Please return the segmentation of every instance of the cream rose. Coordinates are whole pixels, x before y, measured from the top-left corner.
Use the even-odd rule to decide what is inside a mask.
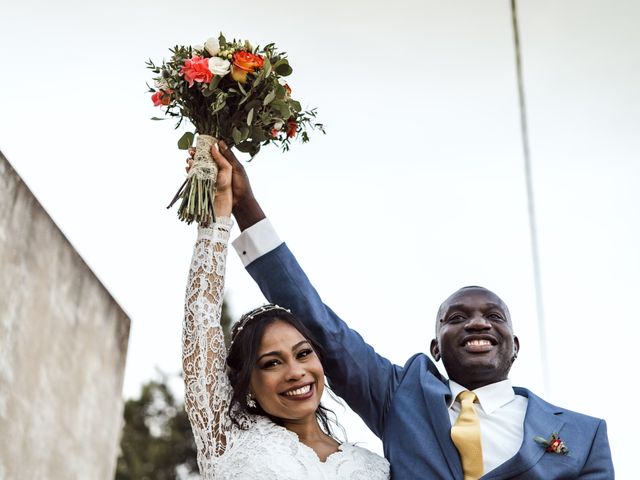
[[[212,37],[212,38],[207,39],[204,45],[204,47],[208,53],[212,56],[216,56],[219,52],[220,51],[220,47],[218,39]]]
[[[215,75],[223,76],[229,73],[231,64],[228,60],[217,57],[213,57],[209,59],[209,70]]]

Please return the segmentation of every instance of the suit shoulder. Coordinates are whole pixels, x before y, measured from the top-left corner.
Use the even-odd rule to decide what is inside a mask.
[[[597,426],[600,422],[604,422],[603,419],[584,414],[579,412],[555,405],[543,399],[527,389],[520,387],[513,387],[516,394],[524,396],[528,398],[529,402],[533,402],[538,404],[538,406],[556,415],[562,415],[567,420],[588,425],[592,425]]]
[[[423,353],[417,353],[410,357],[405,363],[403,367],[403,370],[406,375],[417,371],[421,371],[425,369],[440,379],[442,379],[442,376],[439,371],[437,367],[430,357]]]

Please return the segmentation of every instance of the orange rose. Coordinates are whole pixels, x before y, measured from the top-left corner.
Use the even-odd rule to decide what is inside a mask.
[[[209,61],[207,58],[203,58],[199,56],[194,56],[194,57],[185,61],[185,63],[180,72],[188,82],[191,88],[195,82],[209,83],[213,79],[213,74],[209,68]]]
[[[234,53],[233,58],[233,64],[238,68],[246,72],[252,72],[259,68],[263,68],[264,64],[264,60],[262,56],[251,53],[243,50],[238,52]]]
[[[233,64],[231,66],[231,73],[230,73],[233,80],[242,83],[246,83],[247,79],[247,76],[248,72],[240,68]]]

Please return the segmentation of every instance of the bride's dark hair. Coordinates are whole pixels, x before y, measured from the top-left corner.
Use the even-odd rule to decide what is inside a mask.
[[[247,399],[250,389],[250,384],[252,372],[257,360],[259,346],[266,327],[278,320],[288,323],[296,329],[311,345],[319,360],[323,365],[323,350],[308,330],[290,311],[275,305],[265,305],[245,314],[233,327],[231,337],[231,344],[227,358],[227,364],[229,368],[229,377],[233,392],[232,398],[229,406],[229,413],[232,420],[236,425],[241,426],[239,415],[243,413],[257,414],[268,417],[278,425],[282,425],[282,420],[269,414],[263,410],[256,401],[254,407],[247,405]],[[344,430],[339,424],[333,411],[319,404],[315,414],[322,431],[335,438],[331,423],[336,424],[344,434]],[[326,382],[324,387],[328,389]]]

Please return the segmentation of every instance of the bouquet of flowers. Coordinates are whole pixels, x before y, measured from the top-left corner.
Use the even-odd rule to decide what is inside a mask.
[[[165,116],[176,118],[176,129],[187,119],[195,128],[195,132],[187,132],[178,140],[178,148],[187,150],[191,147],[197,133],[196,148],[193,164],[186,179],[170,204],[169,209],[178,199],[182,199],[178,212],[179,218],[188,223],[194,221],[207,226],[213,219],[213,196],[217,169],[210,152],[211,145],[221,140],[254,157],[263,145],[274,143],[284,151],[288,150],[292,139],[299,138],[303,142],[309,141],[308,129],[318,129],[324,133],[323,125],[316,122],[316,109],[303,110],[299,102],[291,98],[291,89],[283,78],[293,73],[285,52],[278,52],[274,44],[254,48],[248,41],[227,41],[221,33],[218,38],[209,38],[203,46],[176,46],[170,50],[171,57],[158,66],[150,59],[146,65],[155,74],[153,87],[149,87],[154,105],[163,108]],[[164,120],[155,116],[152,120]]]

